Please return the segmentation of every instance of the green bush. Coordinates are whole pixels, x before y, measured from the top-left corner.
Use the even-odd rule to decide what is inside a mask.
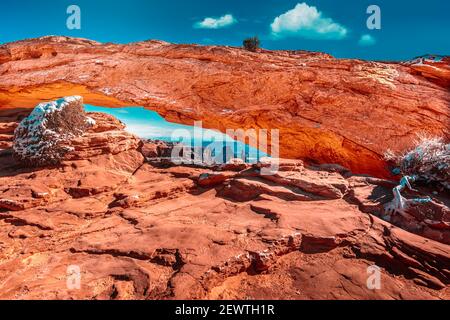
[[[252,52],[256,52],[260,47],[260,41],[258,37],[256,36],[254,37],[248,38],[243,41],[243,45],[245,49]]]

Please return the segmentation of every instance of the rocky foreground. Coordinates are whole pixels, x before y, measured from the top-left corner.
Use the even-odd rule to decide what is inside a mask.
[[[113,117],[98,113],[88,114],[95,124],[82,135],[71,138],[71,152],[65,154],[61,164],[39,168],[25,168],[12,155],[13,131],[30,111],[14,109],[0,113],[0,179],[0,299],[450,299],[450,223],[448,195],[420,189],[422,194],[433,196],[433,202],[413,209],[408,219],[402,216],[387,216],[383,206],[391,201],[394,182],[354,174],[340,166],[307,166],[298,160],[281,160],[280,172],[273,176],[260,176],[260,169],[265,163],[251,166],[236,162],[213,168],[175,166],[157,161],[167,153],[167,145],[143,141],[123,130],[124,126]],[[372,290],[367,287],[368,267],[377,264],[381,269],[381,290]],[[71,289],[66,284],[74,265],[81,273],[81,289]]]
[[[191,125],[194,120],[204,120],[204,127],[222,130],[244,128],[280,129],[281,157],[293,159],[311,159],[320,163],[336,163],[351,169],[354,173],[369,174],[379,177],[390,177],[382,156],[388,148],[400,153],[411,147],[418,133],[425,133],[449,140],[450,70],[449,57],[434,59],[425,57],[405,63],[387,63],[334,58],[327,54],[301,51],[262,51],[254,53],[238,48],[213,46],[175,45],[160,41],[149,41],[124,45],[104,44],[89,40],[60,37],[43,37],[0,46],[0,109],[34,107],[40,102],[71,95],[83,95],[86,103],[110,107],[137,105],[157,111],[168,120]]]

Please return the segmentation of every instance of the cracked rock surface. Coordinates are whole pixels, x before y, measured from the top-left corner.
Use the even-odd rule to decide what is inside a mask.
[[[142,150],[153,150],[151,145],[144,146],[138,138],[124,131],[121,123],[112,117],[98,113],[90,113],[96,124],[82,136],[73,139],[74,151],[58,166],[29,169],[22,167],[14,161],[10,152],[0,153],[0,299],[450,299],[450,249],[446,215],[439,211],[434,218],[442,221],[439,228],[423,225],[421,219],[416,219],[415,229],[399,221],[386,222],[381,219],[383,205],[391,199],[392,182],[368,177],[353,176],[346,171],[341,173],[328,167],[309,167],[297,160],[281,160],[280,172],[273,177],[260,176],[258,166],[248,166],[241,171],[213,171],[209,169],[184,166],[159,166],[146,161]],[[381,268],[381,290],[367,289],[367,268],[375,264]],[[68,270],[74,266],[80,271],[80,290],[67,287]],[[432,196],[436,206],[448,208],[447,195]],[[8,129],[26,115],[8,113]]]

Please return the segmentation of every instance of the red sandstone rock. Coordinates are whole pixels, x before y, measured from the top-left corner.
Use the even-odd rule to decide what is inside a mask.
[[[240,159],[230,159],[228,162],[223,164],[219,166],[219,170],[224,171],[235,171],[237,172],[242,171],[250,167],[248,164],[246,164],[244,160]]]
[[[44,99],[76,94],[82,95],[87,103],[109,106],[138,105],[158,111],[169,120],[190,124],[195,120],[203,120],[206,127],[224,130],[228,128],[253,128],[280,129],[281,157],[306,159],[322,163],[337,163],[357,173],[388,176],[383,154],[389,148],[396,152],[409,149],[417,132],[424,132],[449,139],[449,113],[450,95],[445,80],[445,71],[448,66],[448,60],[428,68],[427,72],[417,72],[417,66],[343,59],[335,59],[326,54],[292,51],[263,51],[255,54],[238,48],[224,47],[207,47],[192,45],[175,45],[157,41],[151,41],[125,45],[103,44],[88,40],[59,37],[45,37],[0,46],[0,104],[2,108],[33,107]]]
[[[0,109],[0,153],[3,150],[8,150],[12,147],[14,136],[14,131],[18,125],[18,121],[27,116],[30,112],[30,110],[10,109],[8,110]]]
[[[204,187],[211,187],[219,185],[223,183],[235,175],[234,173],[204,173],[203,175],[202,173],[198,179],[198,182],[199,186]]]
[[[450,57],[446,56],[430,55],[426,55],[407,62],[404,64],[408,65],[418,73],[434,82],[446,87],[450,88]]]
[[[170,157],[172,151],[171,144],[161,141],[146,141],[143,146],[142,148],[142,152],[146,158],[159,158]]]
[[[312,197],[303,193],[299,188],[291,188],[288,186],[279,185],[253,178],[240,178],[231,181],[222,191],[221,195],[234,200],[244,202],[256,199],[264,194],[276,196],[285,200],[298,201],[303,201],[312,200]]]
[[[353,176],[344,167],[335,165],[309,166],[298,160],[279,160],[281,170],[274,176],[261,175],[261,167],[267,167],[269,159],[244,171],[216,173],[206,169],[171,165],[167,168],[147,163],[145,157],[161,156],[161,152],[123,130],[125,126],[110,115],[89,114],[97,123],[82,135],[72,139],[73,152],[66,154],[61,165],[36,169],[20,167],[9,152],[0,152],[0,299],[449,299],[450,249],[448,242],[448,196],[420,189],[434,201],[425,208],[416,207],[411,220],[393,219],[383,222],[385,204],[391,200],[394,182],[370,177]],[[414,130],[425,128],[436,133],[446,133],[448,94],[440,84],[430,82],[414,73],[411,67],[335,59],[325,55],[293,52],[265,52],[254,54],[231,48],[178,46],[157,42],[120,46],[62,38],[47,38],[0,47],[0,105],[27,104],[58,92],[82,93],[88,102],[111,105],[132,102],[154,107],[168,116],[186,123],[190,119],[209,117],[211,126],[264,126],[270,123],[279,126],[287,137],[281,145],[293,157],[308,155],[308,160],[349,164],[353,170],[379,173],[383,163],[375,161],[384,147],[398,142],[399,149],[407,145]],[[0,109],[0,141],[10,141],[15,127],[30,111],[19,109]],[[367,268],[376,264],[382,269],[382,290],[367,289]],[[66,286],[71,265],[81,270],[81,290],[72,290]],[[300,117],[300,110],[323,120],[320,128]],[[217,116],[218,109],[229,103],[231,112]],[[69,49],[75,48],[85,59],[81,64]],[[123,72],[127,67],[132,75],[123,81]],[[198,79],[194,87],[184,79]],[[247,110],[240,110],[247,101],[252,101]],[[103,88],[108,97],[95,92]],[[113,92],[102,86],[109,82]],[[349,144],[348,137],[358,141]],[[19,71],[24,77],[14,77]],[[333,110],[337,106],[343,114]]]
[[[195,180],[203,173],[212,173],[209,169],[183,167],[159,168],[145,162],[136,138],[124,132],[120,123],[108,116],[89,114],[98,124],[85,133],[83,147],[74,159],[67,159],[59,167],[30,170],[17,166],[10,155],[0,155],[0,299],[236,299],[240,298],[287,299],[449,299],[448,284],[449,246],[402,230],[367,213],[363,206],[354,204],[366,194],[370,201],[376,201],[365,188],[381,188],[379,192],[385,197],[390,194],[389,182],[363,177],[342,178],[339,174],[319,171],[288,160],[280,160],[281,177],[274,182],[259,174],[258,166],[243,172],[230,172],[229,183],[212,189],[197,189]],[[382,268],[383,290],[367,290],[367,268],[375,263]],[[126,148],[115,153],[108,139],[96,140],[91,137],[103,132],[107,138],[111,132],[127,139]],[[69,290],[66,283],[69,266],[78,266],[82,273],[80,290]],[[229,187],[235,191],[223,197]],[[327,194],[337,199],[328,201]],[[390,199],[381,197],[380,204]]]

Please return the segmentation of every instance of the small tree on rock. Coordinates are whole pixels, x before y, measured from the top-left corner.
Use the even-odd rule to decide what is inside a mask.
[[[445,142],[442,138],[423,136],[419,136],[418,140],[415,143],[415,147],[403,153],[397,154],[389,150],[385,154],[385,159],[397,166],[399,171],[401,174],[410,176],[414,175],[429,184],[434,183],[440,185],[450,191],[450,144]]]
[[[258,37],[256,36],[254,37],[248,38],[243,41],[243,45],[245,49],[252,52],[256,52],[260,47],[260,41]]]

